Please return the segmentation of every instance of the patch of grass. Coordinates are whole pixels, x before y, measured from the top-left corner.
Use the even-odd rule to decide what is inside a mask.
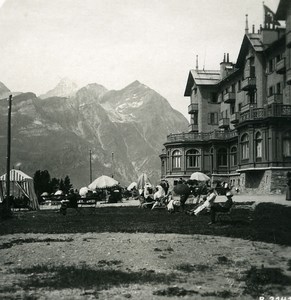
[[[122,261],[118,260],[109,260],[111,261],[104,260],[100,260],[99,262],[98,260],[98,265],[103,266],[114,266],[122,264]]]
[[[37,243],[41,242],[45,243],[56,242],[70,242],[74,240],[72,238],[62,239],[50,239],[52,238],[40,239],[28,238],[26,239],[17,239],[13,240],[10,242],[4,243],[0,245],[0,249],[7,249],[12,247],[15,245],[21,245],[25,243]]]
[[[178,297],[190,295],[198,294],[198,292],[194,290],[188,290],[183,288],[175,287],[169,287],[166,289],[155,291],[154,290],[153,295],[163,296],[167,296],[169,297],[174,296],[178,296]]]
[[[219,224],[212,226],[208,226],[210,219],[210,215],[202,215],[195,218],[182,213],[168,214],[166,210],[158,210],[154,213],[150,210],[142,210],[136,207],[112,207],[96,208],[93,215],[90,208],[82,208],[82,214],[79,215],[74,212],[69,211],[65,218],[60,214],[56,214],[55,210],[43,210],[36,212],[15,212],[16,217],[1,222],[0,231],[0,235],[19,233],[57,233],[61,234],[65,233],[108,232],[121,232],[134,233],[138,232],[159,233],[198,234],[222,236],[258,241],[287,245],[291,246],[291,238],[290,234],[291,228],[291,207],[270,203],[262,203],[257,205],[253,214],[253,219],[250,223],[238,222],[232,222],[224,223],[224,227]],[[242,209],[238,214],[242,214],[240,219],[244,218],[244,213]],[[190,209],[194,206],[189,204],[186,209]]]
[[[184,263],[179,265],[176,267],[177,270],[182,271],[187,273],[196,272],[204,272],[212,269],[211,268],[211,267],[207,265],[201,264],[193,265],[188,263]]]
[[[245,294],[249,294],[255,297],[257,297],[261,295],[268,290],[268,286],[273,285],[280,286],[281,289],[285,286],[291,285],[291,278],[282,273],[282,270],[278,268],[265,268],[263,267],[259,268],[252,266],[246,273],[244,280],[246,285],[244,292]]]
[[[228,290],[223,290],[223,291],[207,292],[202,294],[201,296],[206,297],[216,297],[229,299],[237,296],[237,293],[234,293]]]
[[[74,288],[87,289],[92,289],[99,290],[108,289],[114,286],[127,285],[135,283],[142,284],[146,283],[157,284],[163,283],[164,284],[169,284],[175,278],[174,274],[167,275],[163,274],[158,274],[146,271],[134,272],[127,272],[116,270],[108,270],[93,268],[84,264],[80,266],[57,266],[37,265],[30,268],[20,269],[15,269],[15,272],[22,274],[30,274],[27,279],[19,284],[25,290],[33,288],[45,288],[62,289],[76,287]]]

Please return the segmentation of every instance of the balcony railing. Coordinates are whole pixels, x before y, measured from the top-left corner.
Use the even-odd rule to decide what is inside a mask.
[[[255,103],[248,103],[244,105],[241,107],[241,113],[242,113],[249,110],[257,107],[257,104]]]
[[[219,121],[219,128],[225,128],[229,127],[230,123],[230,122],[229,118],[221,118]]]
[[[167,142],[189,142],[199,141],[220,140],[225,140],[237,137],[237,132],[236,130],[228,131],[221,131],[215,130],[215,131],[208,133],[198,133],[193,132],[187,133],[171,134],[167,136]]]
[[[291,105],[276,104],[274,103],[264,108],[252,108],[246,112],[240,113],[239,119],[239,123],[246,122],[244,121],[260,120],[268,118],[274,118],[272,117],[279,118],[283,117],[281,118],[291,117]]]
[[[251,90],[256,88],[256,78],[254,77],[250,77],[246,78],[246,79],[242,81],[242,84],[241,89],[246,91],[247,90]]]
[[[230,123],[235,124],[239,122],[239,114],[240,113],[236,112],[230,116]]]
[[[279,103],[277,104],[282,104],[283,102],[283,95],[281,94],[274,94],[271,96],[269,96],[267,100],[268,104]]]
[[[190,132],[191,131],[196,131],[197,133],[198,129],[198,124],[191,124],[188,126]]]
[[[230,92],[226,94],[223,96],[223,98],[225,103],[231,103],[235,102],[236,97],[234,92]]]
[[[191,103],[188,107],[188,113],[191,114],[192,114],[198,111],[198,104],[196,103]]]
[[[275,69],[278,74],[284,74],[286,70],[285,58],[282,58],[281,60],[276,63]]]

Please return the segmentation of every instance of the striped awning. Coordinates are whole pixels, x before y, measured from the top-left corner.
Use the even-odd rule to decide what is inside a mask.
[[[14,181],[17,182],[21,181],[32,180],[32,178],[23,172],[19,170],[12,169],[11,171],[10,169],[10,181]],[[6,175],[8,174],[5,174],[0,177],[0,181],[5,181],[6,179]]]

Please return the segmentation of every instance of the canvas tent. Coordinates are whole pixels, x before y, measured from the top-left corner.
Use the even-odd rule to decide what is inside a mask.
[[[12,169],[11,171],[10,169],[10,195],[17,197],[20,195],[24,195],[29,199],[29,203],[30,207],[34,210],[38,210],[39,206],[36,194],[34,188],[33,179],[29,176],[23,172],[19,170]],[[0,177],[0,201],[2,202],[6,194],[6,174],[5,174]]]

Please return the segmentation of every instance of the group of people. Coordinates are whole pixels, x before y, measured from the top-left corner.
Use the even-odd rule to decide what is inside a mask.
[[[157,207],[165,207],[170,212],[183,211],[187,214],[194,216],[197,216],[205,212],[210,213],[211,219],[210,225],[216,222],[216,214],[219,212],[228,212],[233,204],[233,194],[228,186],[226,189],[226,201],[217,203],[215,201],[217,194],[215,189],[204,183],[199,186],[186,182],[180,179],[176,186],[171,191],[167,181],[165,180],[161,181],[154,190],[151,184],[147,183],[144,187],[140,194],[140,207],[154,209]],[[185,211],[185,204],[191,194],[196,198],[195,207],[189,211]],[[174,192],[179,190],[179,185],[183,185],[189,187],[184,189],[184,192],[180,193]],[[183,187],[180,186],[180,190],[183,191]],[[198,193],[198,188],[202,192]],[[201,197],[203,192],[204,196]]]

